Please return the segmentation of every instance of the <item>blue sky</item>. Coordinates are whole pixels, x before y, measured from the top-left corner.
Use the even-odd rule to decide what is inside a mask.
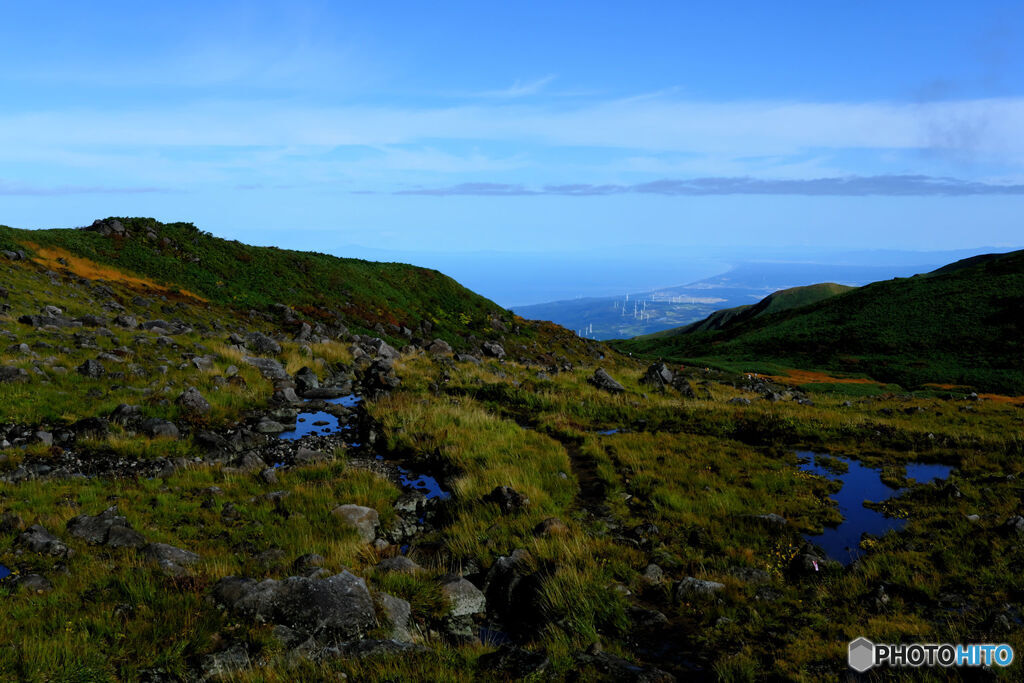
[[[278,3],[0,2],[0,223],[22,227],[82,225],[106,215],[151,215],[163,220],[189,220],[216,234],[252,242],[343,253],[352,246],[424,252],[611,250],[636,245],[677,249],[760,245],[917,249],[1020,245],[1024,210],[1024,9],[1020,2],[641,3]]]

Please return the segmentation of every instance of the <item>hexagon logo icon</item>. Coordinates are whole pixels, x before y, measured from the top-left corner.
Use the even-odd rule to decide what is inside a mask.
[[[861,674],[874,666],[874,644],[870,641],[863,637],[860,637],[849,643],[848,658],[849,667]]]

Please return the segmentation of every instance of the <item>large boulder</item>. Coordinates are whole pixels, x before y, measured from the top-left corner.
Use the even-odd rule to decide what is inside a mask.
[[[530,554],[525,549],[517,549],[509,556],[499,557],[493,564],[487,574],[483,587],[486,598],[489,616],[513,632],[525,633],[539,626],[543,619],[541,591],[543,582],[542,575],[534,570]]]
[[[378,594],[378,600],[382,613],[390,627],[389,638],[394,641],[408,643],[414,641],[410,630],[411,626],[411,607],[409,602],[386,593]]]
[[[274,359],[254,357],[243,357],[244,362],[257,368],[266,379],[273,380],[288,380],[290,378],[284,366],[278,361]]]
[[[320,579],[293,576],[280,581],[271,579],[258,582],[252,579],[228,577],[218,582],[213,590],[215,598],[237,616],[258,623],[268,623],[286,627],[296,633],[299,638],[309,638],[322,643],[342,642],[359,638],[375,626],[376,616],[372,599],[363,579],[344,571],[339,574]]]
[[[99,361],[93,359],[89,359],[76,368],[77,372],[82,375],[89,378],[97,378],[102,377],[105,373],[105,369]]]
[[[158,418],[148,418],[141,421],[139,427],[141,432],[152,438],[162,438],[177,439],[179,436],[179,431],[176,425],[172,422]]]
[[[29,376],[26,370],[12,366],[0,366],[0,383],[9,382],[26,382],[29,380]]]
[[[494,503],[500,508],[503,514],[510,514],[518,511],[529,505],[531,501],[527,497],[508,486],[500,486],[494,488],[491,492],[483,497],[483,501]]]
[[[677,601],[684,601],[696,598],[707,597],[724,590],[725,585],[721,583],[708,580],[704,580],[693,577],[686,577],[677,583],[674,590],[674,594]]]
[[[176,398],[176,404],[186,412],[199,415],[209,413],[211,409],[211,405],[201,394],[195,387],[190,387]]]
[[[65,544],[39,524],[35,524],[30,527],[18,537],[18,543],[33,552],[68,559],[75,553]]]
[[[481,344],[481,349],[485,355],[499,359],[505,358],[506,354],[504,348],[499,343],[492,341],[488,341]]]
[[[303,395],[308,391],[320,388],[319,380],[315,372],[310,367],[302,367],[295,375],[296,390]]]
[[[118,507],[114,505],[95,516],[82,515],[77,516],[68,521],[66,527],[70,534],[93,545],[107,545],[113,547],[142,547],[145,543],[145,539],[141,534],[131,528],[125,517],[118,514]]]
[[[144,546],[141,553],[146,559],[155,564],[166,573],[175,576],[179,576],[185,572],[185,568],[198,562],[201,557],[197,554],[165,543],[151,543]]]
[[[660,389],[673,383],[674,375],[665,363],[659,362],[648,367],[644,376],[640,381],[645,384],[654,388]]]
[[[245,335],[244,340],[246,348],[255,353],[263,355],[268,354],[277,354],[281,353],[281,348],[280,344],[265,334],[258,332],[251,332]]]
[[[487,604],[484,593],[473,584],[460,576],[451,575],[441,578],[441,590],[449,602],[449,615],[453,617],[470,616],[485,613]]]
[[[377,511],[371,508],[352,504],[338,505],[331,514],[340,519],[344,525],[354,529],[365,543],[371,543],[375,540],[379,523],[379,515]]]
[[[615,380],[602,368],[598,368],[589,380],[592,385],[600,389],[613,393],[621,393],[626,390],[620,383]]]

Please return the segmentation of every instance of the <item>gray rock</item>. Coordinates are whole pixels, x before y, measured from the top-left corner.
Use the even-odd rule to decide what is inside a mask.
[[[621,393],[625,391],[624,387],[610,376],[603,368],[598,368],[589,380],[592,385],[600,389],[613,393]]]
[[[202,558],[197,554],[165,543],[151,543],[143,546],[141,554],[149,561],[155,564],[167,574],[175,576],[179,576],[185,573],[185,568],[195,564]]]
[[[42,575],[38,574],[28,574],[19,577],[16,582],[18,587],[23,589],[31,593],[35,593],[40,594],[49,592],[53,590],[52,583]]]
[[[108,545],[114,547],[140,547],[145,544],[145,539],[137,532],[132,530],[126,518],[118,514],[118,509],[116,505],[108,508],[96,516],[80,515],[68,521],[66,527],[70,534],[93,545]]]
[[[510,487],[504,486],[500,486],[494,488],[490,493],[483,497],[483,501],[497,504],[503,514],[510,514],[518,511],[530,505],[530,499]]]
[[[388,636],[393,641],[407,643],[414,641],[410,630],[411,622],[411,607],[409,602],[386,593],[382,593],[377,596],[381,608],[381,612],[391,629]]]
[[[196,414],[206,414],[210,412],[211,406],[208,402],[195,387],[190,387],[177,397],[175,403],[186,412]]]
[[[366,543],[372,543],[375,538],[379,524],[379,515],[377,511],[371,508],[346,503],[335,508],[331,514],[340,519],[343,524],[356,530],[361,539]]]
[[[468,354],[455,354],[455,360],[459,362],[466,362],[474,364],[479,364],[482,362],[478,358],[472,355]]]
[[[382,560],[376,566],[376,570],[385,572],[416,573],[422,569],[418,564],[402,554]]]
[[[324,453],[303,447],[299,447],[294,457],[294,462],[297,464],[312,464],[325,461],[330,459],[330,456]]]
[[[434,339],[426,350],[433,355],[446,355],[452,353],[452,348],[448,343],[440,339]]]
[[[441,579],[441,589],[448,600],[450,605],[449,615],[453,617],[469,616],[484,613],[486,609],[486,599],[484,593],[468,580],[458,576],[448,576]]]
[[[93,359],[89,359],[76,368],[77,372],[85,377],[94,378],[102,377],[105,373],[105,369],[99,361]]]
[[[30,379],[27,371],[21,368],[12,366],[0,366],[0,383],[9,382],[26,382]]]
[[[234,673],[247,669],[252,666],[252,661],[244,644],[236,642],[224,650],[202,657],[201,666],[205,681],[208,677],[216,680],[220,677],[229,676]]]
[[[704,597],[712,595],[724,589],[725,585],[721,583],[712,581],[699,579],[692,577],[686,577],[677,583],[674,590],[674,594],[677,601],[681,601],[697,597]]]
[[[260,582],[234,577],[223,578],[214,588],[214,597],[237,615],[253,622],[275,624],[287,627],[303,638],[310,638],[322,643],[337,643],[360,638],[375,625],[376,617],[372,599],[363,579],[344,571],[339,574],[323,579],[312,579],[304,577],[290,577],[280,581],[269,579]]]
[[[262,434],[279,434],[287,430],[286,426],[276,421],[270,419],[265,416],[260,418],[259,422],[254,427],[255,431]]]
[[[500,359],[504,358],[506,355],[504,348],[499,343],[492,341],[482,343],[481,348],[484,354],[488,356]]]
[[[179,431],[176,425],[172,422],[158,418],[147,418],[140,423],[140,428],[141,432],[153,438],[164,438],[177,439],[179,436]]]
[[[265,378],[271,380],[288,380],[289,376],[284,366],[277,360],[268,358],[250,357],[243,357],[243,361],[250,365],[256,367]]]
[[[51,534],[41,525],[35,524],[30,527],[18,537],[18,543],[33,552],[68,559],[75,553],[56,537]]]
[[[640,381],[642,383],[655,388],[662,388],[667,385],[671,385],[674,378],[674,374],[664,362],[658,362],[648,367],[644,376]]]
[[[310,367],[304,367],[295,374],[296,389],[299,393],[303,393],[320,388],[319,380],[315,372]]]
[[[274,340],[262,333],[258,332],[252,332],[245,335],[245,346],[254,353],[261,354],[281,354],[281,346]]]
[[[497,651],[483,655],[478,660],[477,665],[479,670],[488,676],[492,676],[504,680],[518,680],[531,677],[538,677],[549,669],[550,661],[542,652],[534,652],[508,644],[503,644]]]

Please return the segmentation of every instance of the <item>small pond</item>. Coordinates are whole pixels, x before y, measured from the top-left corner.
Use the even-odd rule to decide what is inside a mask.
[[[297,417],[295,429],[281,433],[278,438],[290,440],[296,440],[311,434],[319,434],[323,435],[331,434],[350,427],[348,426],[341,427],[338,418],[324,411],[300,412]],[[325,400],[326,403],[341,405],[347,407],[354,407],[361,401],[361,397],[352,394],[338,398]]]
[[[7,567],[1,564],[0,565],[0,579],[6,578],[11,575],[11,570]]]
[[[881,470],[869,467],[853,459],[836,456],[828,456],[849,466],[847,472],[839,473],[824,466],[818,459],[822,454],[809,451],[797,452],[802,470],[833,480],[842,481],[843,487],[830,497],[838,503],[838,508],[844,519],[838,526],[826,528],[821,535],[807,536],[808,540],[822,547],[830,557],[847,565],[864,553],[859,546],[862,533],[880,536],[891,530],[901,530],[905,524],[904,520],[887,516],[864,506],[864,501],[882,502],[898,495],[901,490],[885,484],[881,479]],[[920,484],[946,479],[952,470],[950,466],[937,464],[911,463],[907,465],[907,476]]]

